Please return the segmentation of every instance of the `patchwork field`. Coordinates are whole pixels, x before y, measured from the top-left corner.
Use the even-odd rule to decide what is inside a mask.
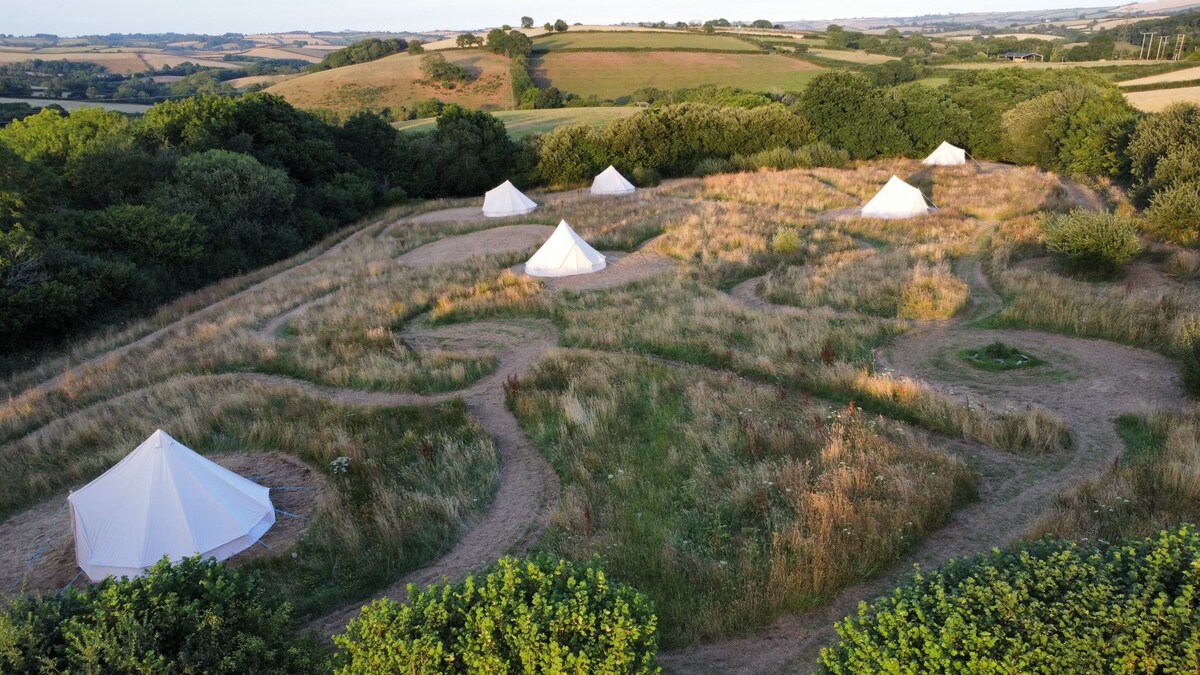
[[[760,52],[760,47],[732,37],[679,32],[644,33],[630,32],[578,32],[572,31],[534,38],[535,51],[568,49],[573,50],[637,49],[642,50],[666,50],[679,49]]]
[[[636,114],[641,109],[630,107],[595,107],[593,108],[575,108],[532,110],[498,111],[492,114],[503,122],[510,136],[520,138],[535,133],[543,133],[568,124],[587,124],[599,127],[621,118]],[[436,124],[436,118],[426,118],[395,123],[394,126],[402,131],[418,131],[432,129]]]
[[[1176,82],[1185,82],[1193,80],[1200,80],[1200,67],[1195,67],[1146,77],[1129,80],[1124,80],[1118,84],[1123,87],[1130,86],[1137,86],[1157,84],[1166,84]]]
[[[837,50],[814,48],[810,48],[807,53],[823,58],[865,65],[870,65],[883,63],[898,60],[898,57],[877,54],[873,54],[859,50]]]
[[[1126,93],[1126,97],[1132,105],[1145,112],[1158,112],[1175,103],[1183,102],[1192,103],[1200,103],[1200,86],[1195,87],[1186,87]]]
[[[149,69],[151,65],[147,59],[151,54],[131,51],[123,52],[85,52],[49,53],[38,50],[26,51],[0,51],[0,63],[15,63],[34,59],[59,60],[77,63],[95,63],[101,65],[116,73],[125,75],[144,71]]]
[[[447,60],[463,67],[474,75],[474,82],[452,89],[446,89],[431,83],[422,82],[421,57],[407,54],[398,54],[374,61],[305,75],[274,85],[268,91],[282,96],[295,106],[303,108],[322,108],[340,111],[362,109],[403,108],[417,101],[432,98],[473,108],[500,109],[513,107],[512,92],[508,59],[478,50],[445,51]]]
[[[779,55],[666,52],[629,53],[617,52],[551,52],[531,59],[532,76],[539,86],[552,86],[580,96],[595,96],[614,99],[632,94],[636,90],[645,86],[671,89],[709,84],[738,87],[751,91],[798,90],[824,69],[796,58]]]

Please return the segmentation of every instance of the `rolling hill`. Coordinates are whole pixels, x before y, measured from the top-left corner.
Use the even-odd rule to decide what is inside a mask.
[[[461,104],[467,107],[494,110],[514,107],[508,59],[479,50],[444,51],[447,60],[466,69],[474,75],[474,82],[450,90],[422,80],[420,57],[407,54],[398,54],[374,61],[305,75],[275,85],[267,91],[282,96],[297,107],[310,109],[321,108],[339,111],[408,107],[416,101],[436,98],[444,102]]]

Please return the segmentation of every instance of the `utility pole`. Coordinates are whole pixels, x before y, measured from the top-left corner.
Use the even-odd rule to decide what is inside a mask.
[[[1167,37],[1165,34],[1161,36],[1157,58],[1157,60],[1163,60],[1166,51],[1167,41]]]
[[[1173,59],[1175,61],[1179,61],[1182,57],[1186,39],[1186,34],[1181,34],[1177,36],[1177,42],[1175,52]]]
[[[1139,52],[1139,60],[1141,60],[1149,55],[1153,48],[1153,38],[1156,33],[1141,33],[1142,37],[1143,37],[1142,46]],[[1149,38],[1150,46],[1150,52],[1146,48],[1147,38]]]

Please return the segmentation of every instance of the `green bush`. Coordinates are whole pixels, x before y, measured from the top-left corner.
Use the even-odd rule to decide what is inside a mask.
[[[765,168],[780,170],[803,168],[826,167],[840,168],[849,164],[850,160],[849,154],[844,150],[834,148],[827,143],[819,142],[797,148],[777,147],[747,155],[734,155],[731,161],[739,169],[745,171],[753,171]]]
[[[1145,214],[1147,230],[1163,239],[1188,246],[1194,246],[1200,243],[1200,182],[1186,182],[1163,189],[1156,193],[1151,199],[1150,205]]]
[[[1200,398],[1200,339],[1194,339],[1183,355],[1183,381],[1185,390],[1191,396]]]
[[[630,173],[630,179],[637,187],[653,187],[659,185],[662,179],[660,174],[655,169],[639,165],[634,167]]]
[[[316,641],[295,638],[289,626],[291,607],[274,603],[259,586],[256,576],[229,569],[220,563],[191,558],[172,565],[164,560],[153,567],[145,577],[121,581],[107,580],[84,591],[69,589],[67,593],[15,599],[7,613],[0,616],[0,673],[231,673],[293,673],[325,671],[325,660]]]
[[[838,623],[839,643],[822,651],[820,662],[824,673],[1194,673],[1200,653],[1200,536],[1188,525],[1144,540],[1094,548],[1052,538],[970,559],[952,561],[934,573],[917,572],[911,582],[870,606],[861,603],[857,614]]]
[[[1048,249],[1062,258],[1076,272],[1094,276],[1110,276],[1120,271],[1122,267],[1141,251],[1138,229],[1134,221],[1130,218],[1110,213],[1096,213],[1080,210],[1074,210],[1067,214],[1054,214],[1045,216],[1042,221],[1042,239]]]
[[[409,604],[403,605],[384,599],[369,605],[334,641],[339,650],[337,672],[343,675],[403,672],[415,674],[468,673],[654,673],[657,648],[656,619],[648,599],[626,586],[609,583],[603,572],[595,568],[541,557],[522,562],[512,558],[501,559],[496,569],[479,580],[471,577],[455,585],[432,585],[423,591],[409,586]]]
[[[780,227],[776,231],[771,240],[771,247],[773,252],[778,255],[788,257],[796,255],[801,249],[803,242],[796,228],[792,227]]]
[[[717,174],[738,172],[738,168],[732,160],[716,157],[718,158],[706,158],[699,161],[696,166],[693,172],[693,176],[698,177],[703,177]]]

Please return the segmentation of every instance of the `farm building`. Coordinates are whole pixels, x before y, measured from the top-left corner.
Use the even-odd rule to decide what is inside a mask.
[[[1000,58],[1016,63],[1035,61],[1042,61],[1044,57],[1040,54],[1031,52],[1017,52],[1011,51],[1009,52],[1005,52],[1000,55]]]

